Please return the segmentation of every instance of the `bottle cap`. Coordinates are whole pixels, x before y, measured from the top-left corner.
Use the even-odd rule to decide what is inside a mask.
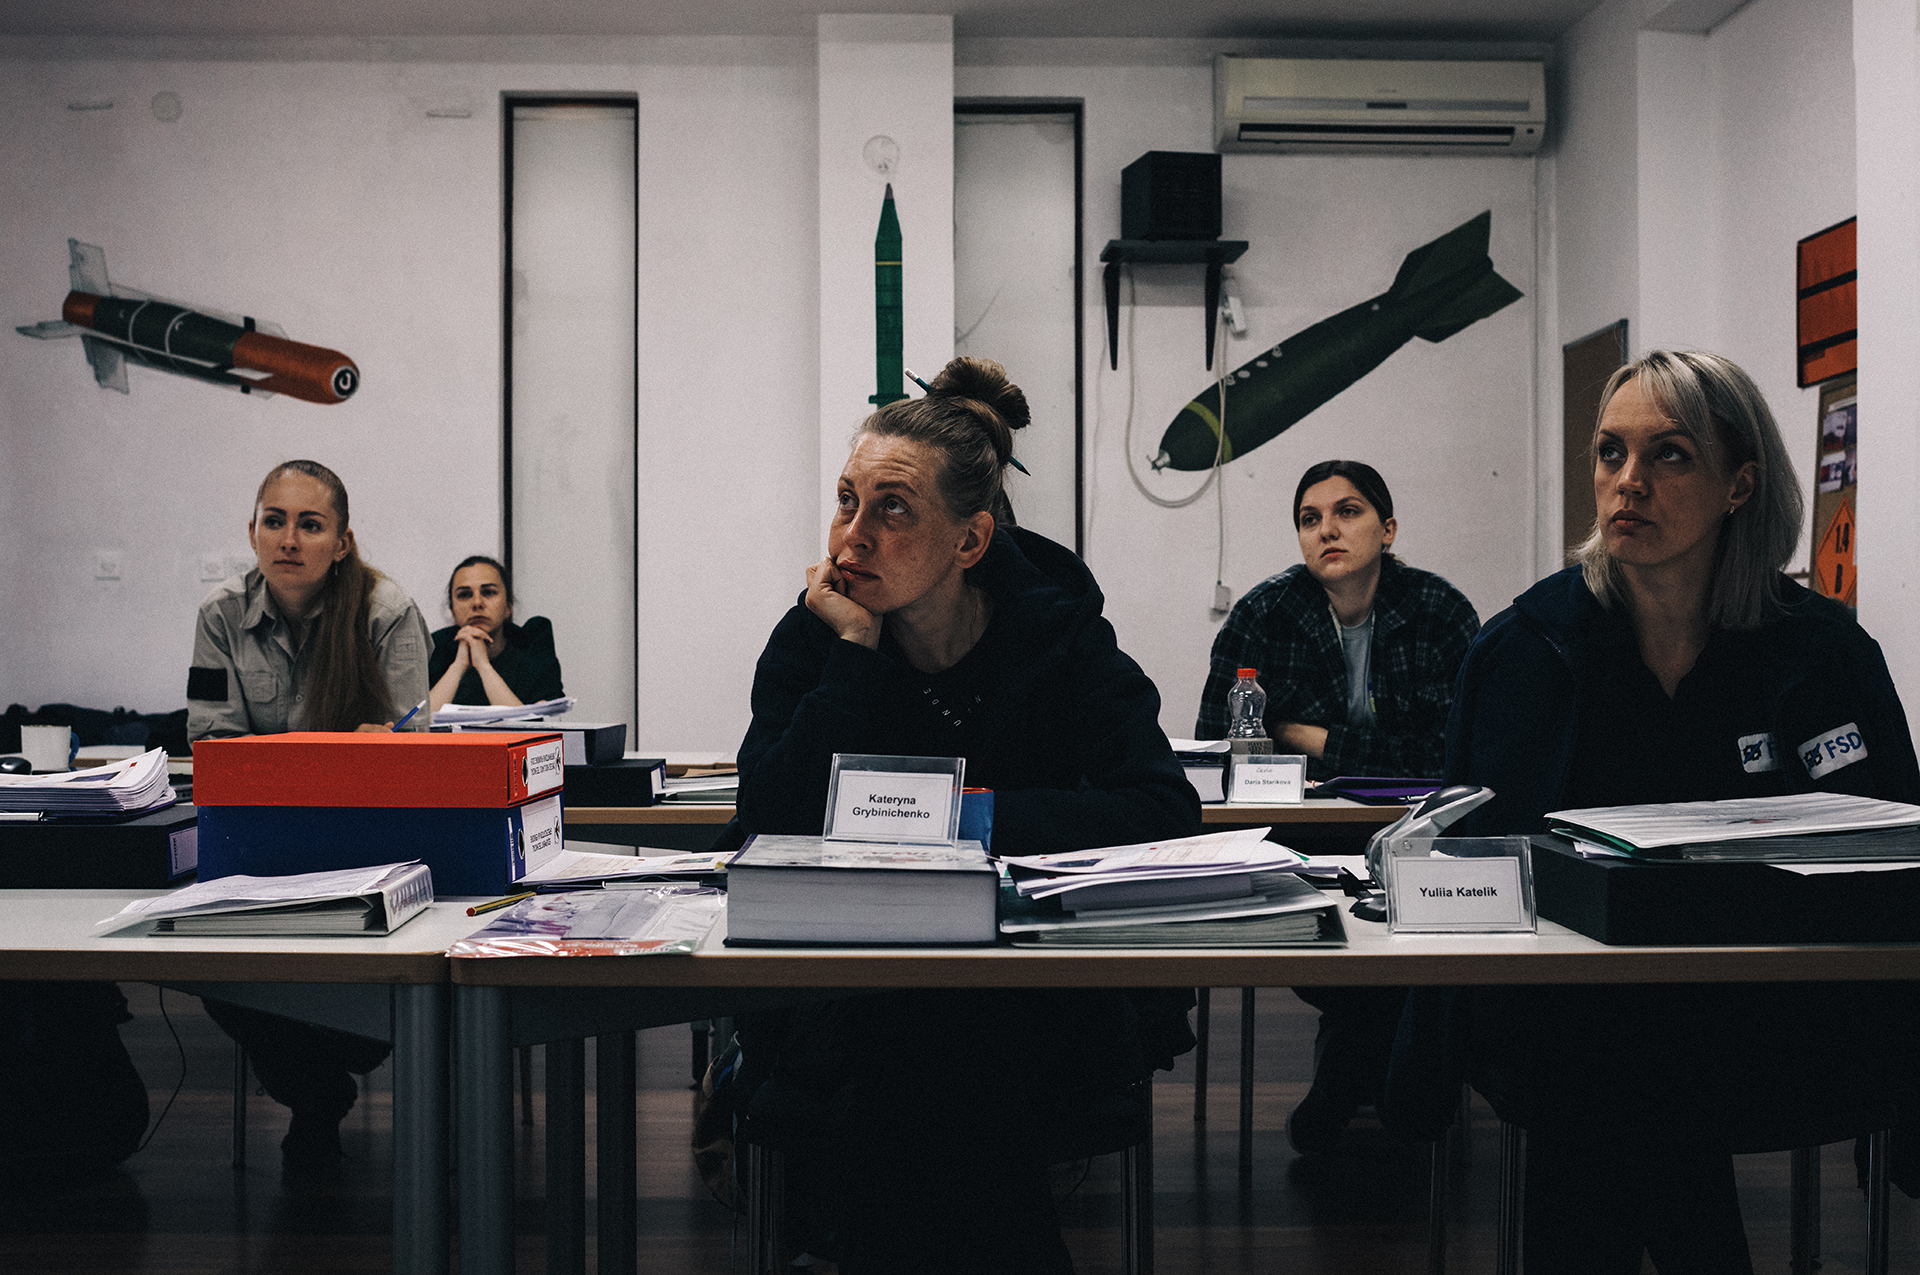
[[[1242,679],[1249,679],[1257,676],[1257,669],[1251,668],[1240,668],[1237,672],[1237,678]]]

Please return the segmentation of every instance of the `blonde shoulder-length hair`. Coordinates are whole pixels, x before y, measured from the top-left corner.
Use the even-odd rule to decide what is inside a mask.
[[[1753,379],[1729,359],[1703,352],[1656,350],[1614,372],[1603,391],[1593,438],[1609,402],[1624,384],[1636,380],[1670,421],[1683,432],[1723,475],[1750,461],[1756,463],[1752,497],[1726,517],[1720,532],[1707,606],[1709,624],[1726,629],[1753,629],[1780,610],[1779,577],[1799,544],[1805,501],[1775,419]],[[1590,590],[1603,606],[1611,607],[1623,594],[1620,566],[1607,551],[1597,516],[1594,528],[1574,555]]]

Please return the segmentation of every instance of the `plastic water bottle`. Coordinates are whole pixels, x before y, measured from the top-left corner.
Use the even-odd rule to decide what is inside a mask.
[[[1236,753],[1270,752],[1263,720],[1267,696],[1257,682],[1257,669],[1241,667],[1237,672],[1237,681],[1228,694],[1229,724],[1228,738],[1233,741],[1232,751]],[[1260,741],[1260,747],[1249,746],[1240,741]]]

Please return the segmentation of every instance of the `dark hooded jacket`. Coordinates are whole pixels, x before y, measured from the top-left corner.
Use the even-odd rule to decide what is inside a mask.
[[[1067,549],[1024,529],[1001,527],[968,579],[992,596],[995,611],[981,640],[955,668],[934,676],[915,671],[884,633],[878,651],[842,639],[801,604],[777,625],[756,668],[750,728],[740,750],[739,814],[715,848],[736,847],[750,832],[819,833],[833,752],[966,757],[966,784],[995,790],[992,845],[997,854],[1025,854],[1129,843],[1201,832],[1199,802],[1158,725],[1159,695],[1149,678],[1118,646],[1092,573]],[[840,1143],[869,1136],[992,1140],[1013,1155],[1044,1161],[1128,1144],[1140,1128],[1145,1077],[1194,1045],[1186,1019],[1191,991],[923,989],[859,997],[740,1019],[744,1086],[758,1138],[791,1148],[833,1134]]]
[[[1849,1099],[1887,1094],[1888,1050],[1905,1032],[1914,993],[1904,984],[1415,988],[1402,1021],[1382,1116],[1407,1136],[1432,1137],[1450,1119],[1462,1078],[1469,1078],[1505,1119],[1517,1124],[1633,1123],[1695,1131],[1724,1145],[1753,1149],[1810,1145],[1853,1122]],[[1754,631],[1715,630],[1695,667],[1738,682],[1742,708],[1703,755],[1729,761],[1708,775],[1676,777],[1688,799],[1720,799],[1825,790],[1910,802],[1920,800],[1920,774],[1905,717],[1878,646],[1840,606],[1782,578],[1782,611]],[[1541,581],[1485,626],[1464,664],[1448,725],[1446,782],[1490,786],[1497,796],[1449,830],[1454,836],[1537,833],[1547,812],[1570,806],[1569,795],[1605,791],[1606,774],[1574,774],[1576,753],[1591,715],[1610,711],[1594,689],[1599,667],[1634,641],[1624,613],[1601,607],[1575,567]],[[1844,724],[1855,725],[1867,748],[1857,763],[1829,768],[1800,750]],[[1619,748],[1661,749],[1667,741],[1622,737]],[[1893,1099],[1909,1119],[1904,1092]],[[1770,742],[1771,761],[1754,746]]]
[[[966,757],[966,784],[995,790],[993,850],[1004,856],[1063,851],[1199,833],[1199,802],[1158,725],[1160,695],[1139,666],[1119,649],[1097,584],[1081,560],[1058,544],[1018,527],[1002,527],[968,578],[993,598],[994,614],[978,645],[952,670],[931,677],[912,668],[884,632],[878,651],[842,639],[803,605],[794,606],[776,627],[758,663],[752,693],[753,720],[739,752],[739,819],[719,848],[731,848],[752,832],[818,834],[822,824],[831,757],[836,752]],[[965,702],[930,703],[948,685],[964,692]]]

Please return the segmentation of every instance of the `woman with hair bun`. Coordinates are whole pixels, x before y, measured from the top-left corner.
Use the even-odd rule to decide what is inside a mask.
[[[1119,650],[1097,583],[1071,551],[1008,522],[1002,482],[1028,405],[997,363],[963,357],[948,364],[924,397],[883,406],[862,423],[841,476],[826,558],[810,566],[802,599],[777,626],[755,670],[751,725],[739,752],[739,817],[721,845],[738,845],[747,833],[818,833],[834,752],[965,757],[967,783],[994,789],[993,851],[1013,855],[1139,842],[1200,832],[1198,802],[1158,725],[1159,693],[1136,663]],[[802,1159],[809,1172],[788,1174],[812,1252],[839,1260],[844,1271],[1070,1272],[1047,1184],[1046,1164],[1089,1133],[1123,1139],[1140,1117],[1149,1073],[1192,1045],[1181,994],[1114,991],[923,990],[885,993],[741,1021],[743,1068],[764,1079],[747,1103],[758,1135]]]
[[[188,730],[191,740],[293,731],[385,731],[427,695],[428,636],[418,608],[399,585],[361,561],[351,526],[346,488],[334,471],[312,460],[292,460],[276,466],[261,483],[247,529],[257,566],[216,588],[200,606],[188,686]],[[338,1126],[358,1097],[353,1075],[376,1068],[390,1051],[382,1042],[210,999],[203,1001],[210,1017],[244,1047],[264,1088],[293,1114],[282,1145],[284,1167],[293,1177],[336,1175],[342,1156]],[[410,729],[425,730],[428,716],[416,713]]]

